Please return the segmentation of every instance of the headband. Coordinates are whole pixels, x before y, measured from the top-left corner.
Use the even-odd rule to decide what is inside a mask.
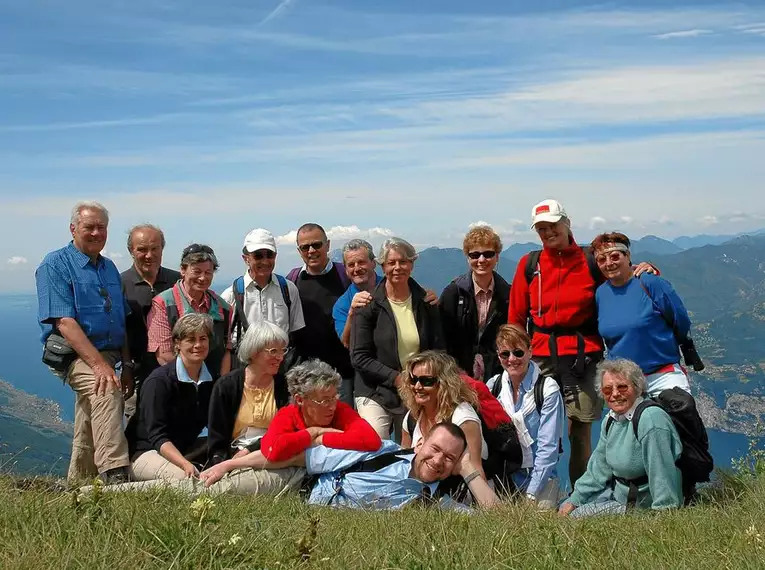
[[[598,254],[603,254],[612,252],[617,251],[621,252],[625,254],[629,254],[630,252],[629,248],[625,244],[616,242],[614,243],[610,243],[608,247],[596,250]]]

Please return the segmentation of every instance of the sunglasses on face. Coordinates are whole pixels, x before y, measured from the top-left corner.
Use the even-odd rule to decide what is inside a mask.
[[[283,356],[289,351],[289,347],[280,347],[276,348],[267,348],[263,351],[271,357]]]
[[[276,255],[274,251],[268,250],[258,250],[251,254],[255,260],[269,259],[273,259]]]
[[[521,358],[525,356],[526,351],[522,349],[515,349],[511,350],[505,350],[498,352],[498,356],[502,359],[507,361],[511,355],[517,358]]]
[[[100,286],[99,291],[99,295],[105,299],[104,309],[106,313],[110,313],[112,308],[112,302],[109,294],[106,288]]]
[[[322,248],[325,242],[321,241],[318,241],[299,245],[298,247],[301,251],[305,253],[309,252],[311,248],[317,251]]]
[[[496,256],[496,252],[492,250],[487,250],[485,251],[473,251],[468,253],[467,255],[470,259],[475,260],[479,260],[482,256],[486,259],[491,259]]]
[[[607,398],[611,396],[615,392],[622,395],[626,394],[630,390],[631,385],[627,384],[621,384],[614,386],[606,386],[602,387],[601,391],[603,395]]]
[[[614,251],[607,254],[601,254],[596,257],[596,262],[601,265],[609,261],[613,263],[619,262],[624,254],[619,251]]]
[[[422,387],[431,387],[438,383],[439,379],[433,376],[418,376],[412,375],[409,380],[411,385],[414,386],[418,383],[420,383]]]
[[[335,395],[335,396],[321,400],[316,400],[312,398],[305,398],[305,400],[308,400],[315,404],[319,406],[329,406],[335,404],[339,401],[340,397],[339,395]]]

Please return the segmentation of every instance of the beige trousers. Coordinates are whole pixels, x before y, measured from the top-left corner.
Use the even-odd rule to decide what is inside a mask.
[[[76,395],[75,406],[75,417],[71,459],[67,479],[74,481],[95,477],[99,473],[129,465],[128,446],[123,429],[123,396],[120,390],[111,385],[107,390],[107,394],[98,396],[95,392],[95,378],[92,370],[83,359],[77,358],[72,364],[67,377],[67,382]],[[119,351],[105,351],[101,353],[108,363],[112,366],[120,359]]]
[[[146,481],[158,479],[169,480],[181,480],[186,478],[186,473],[180,468],[165,458],[155,450],[151,450],[134,455],[133,459],[130,466],[130,475],[132,480],[137,481]]]
[[[360,416],[368,422],[382,439],[393,439],[398,442],[401,442],[402,423],[404,415],[396,415],[392,414],[375,401],[366,397],[355,397],[356,408]]]

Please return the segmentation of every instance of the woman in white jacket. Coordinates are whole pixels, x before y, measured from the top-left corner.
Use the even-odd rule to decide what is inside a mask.
[[[540,368],[531,359],[530,339],[527,333],[513,325],[502,325],[498,332],[496,342],[498,358],[505,372],[487,381],[487,386],[498,399],[516,425],[523,450],[523,464],[521,469],[513,474],[513,480],[518,490],[544,510],[557,509],[561,495],[557,466],[561,451],[560,446],[565,411],[559,386],[552,377],[540,377]]]

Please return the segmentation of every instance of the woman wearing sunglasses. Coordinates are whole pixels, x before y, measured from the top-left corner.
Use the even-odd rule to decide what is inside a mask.
[[[563,400],[558,384],[553,378],[541,375],[539,365],[531,360],[531,339],[525,331],[513,325],[504,325],[499,328],[496,340],[497,355],[504,371],[488,381],[487,386],[500,402],[515,424],[523,452],[522,468],[512,475],[517,490],[543,510],[557,509],[561,494],[557,466],[560,455],[560,443],[565,417]]]
[[[208,428],[208,453],[210,464],[216,464],[233,456],[241,456],[260,448],[260,440],[266,432],[278,410],[289,403],[289,395],[283,377],[276,375],[288,349],[288,335],[281,327],[269,321],[262,320],[256,322],[248,328],[239,344],[238,357],[247,365],[220,378],[214,386],[210,402]]]
[[[383,439],[393,438],[400,441],[402,419],[406,411],[397,392],[397,386],[401,380],[401,372],[409,358],[418,352],[434,349],[441,350],[445,348],[438,308],[426,302],[426,292],[411,276],[417,255],[414,247],[402,238],[388,238],[383,244],[378,257],[385,277],[376,288],[370,304],[358,310],[353,319],[351,334],[351,359],[356,373],[355,384],[355,404],[361,416],[368,421]]]
[[[676,463],[682,451],[682,442],[671,419],[661,406],[646,407],[642,410],[636,432],[632,419],[646,392],[646,379],[637,363],[622,359],[602,361],[597,367],[596,382],[609,410],[607,418],[602,422],[600,438],[589,462],[585,474],[577,481],[570,497],[560,508],[560,514],[581,517],[599,514],[616,514],[625,512],[628,504],[640,508],[659,510],[683,506],[682,474]]]
[[[434,426],[441,422],[447,421],[461,427],[465,434],[471,459],[474,463],[474,468],[486,479],[481,461],[488,459],[488,447],[482,433],[481,421],[476,410],[479,404],[478,395],[461,377],[456,361],[450,356],[440,351],[426,351],[410,357],[407,361],[398,390],[408,411],[403,420],[402,448],[417,447]]]
[[[596,301],[598,313],[598,329],[608,350],[607,358],[625,358],[638,364],[646,377],[649,395],[654,396],[663,390],[678,387],[690,393],[690,385],[685,371],[680,365],[680,353],[678,339],[687,339],[691,326],[690,319],[682,301],[668,281],[659,276],[646,273],[637,277],[633,274],[629,238],[621,233],[603,233],[593,240],[592,245],[598,266],[607,281],[596,290]]]
[[[295,366],[286,374],[288,390],[293,402],[277,412],[261,442],[260,453],[251,453],[222,462],[207,470],[200,475],[208,486],[222,478],[226,473],[239,469],[262,467],[263,457],[270,463],[284,462],[314,446],[323,445],[330,448],[360,451],[377,451],[382,443],[380,438],[368,423],[350,406],[340,401],[338,392],[342,377],[329,365],[318,360],[311,360]],[[264,470],[262,474],[263,482],[270,477],[274,480],[263,483],[278,488],[288,480],[292,482],[294,473],[289,469]]]
[[[439,307],[448,353],[456,359],[459,366],[474,378],[484,382],[502,371],[494,349],[494,341],[499,327],[507,322],[510,291],[510,285],[495,271],[502,248],[501,237],[490,226],[476,226],[468,231],[463,242],[463,250],[469,266],[469,271],[453,280],[444,290],[440,298]]]

